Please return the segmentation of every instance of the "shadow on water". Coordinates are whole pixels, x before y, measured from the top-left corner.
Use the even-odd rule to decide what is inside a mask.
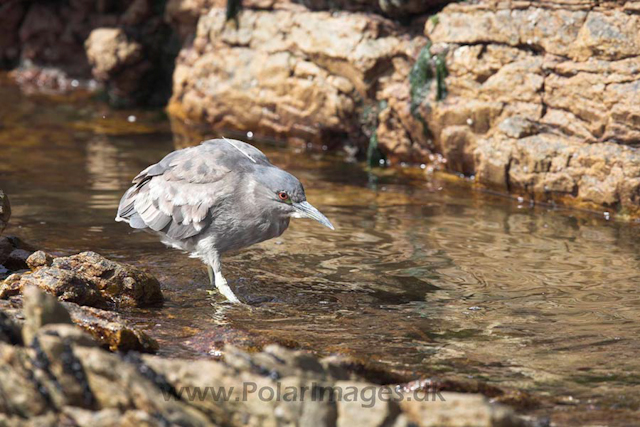
[[[167,302],[161,309],[132,311],[123,314],[161,342],[161,354],[174,357],[216,357],[227,341],[252,349],[271,342],[313,350],[320,354],[344,354],[411,378],[445,373],[453,378],[473,378],[556,397],[556,401],[578,408],[637,410],[640,361],[640,250],[639,230],[634,225],[611,223],[588,216],[518,206],[513,202],[437,181],[412,182],[392,177],[380,177],[374,190],[365,171],[332,157],[261,145],[273,162],[299,177],[306,186],[308,199],[328,216],[338,229],[334,232],[305,220],[294,220],[284,236],[226,257],[224,266],[231,285],[252,307],[231,307],[207,296],[207,275],[201,263],[160,245],[153,236],[135,232],[113,221],[118,200],[136,173],[174,149],[174,136],[166,119],[156,112],[111,110],[92,103],[69,103],[23,97],[11,88],[2,88],[0,147],[0,187],[12,197],[13,218],[8,231],[58,255],[93,250],[111,258],[145,267],[160,279]]]

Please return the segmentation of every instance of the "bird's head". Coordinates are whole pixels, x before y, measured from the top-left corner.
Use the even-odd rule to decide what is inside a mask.
[[[256,197],[258,198],[257,202],[279,215],[289,218],[308,218],[313,219],[333,230],[335,228],[326,217],[312,205],[306,201],[306,197],[303,186],[297,178],[287,172],[275,167],[270,167],[262,168],[256,175],[257,184],[255,190]]]

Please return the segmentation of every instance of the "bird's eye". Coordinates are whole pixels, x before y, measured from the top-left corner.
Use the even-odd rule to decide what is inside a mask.
[[[279,193],[278,191],[278,196],[281,201],[287,201],[289,199],[289,195],[285,192],[284,191],[280,191]]]

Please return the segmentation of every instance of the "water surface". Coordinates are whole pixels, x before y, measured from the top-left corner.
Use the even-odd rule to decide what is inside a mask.
[[[0,187],[12,197],[13,218],[7,231],[58,255],[93,249],[107,257],[142,266],[160,278],[167,301],[163,308],[122,313],[160,341],[162,355],[192,358],[218,356],[226,341],[254,349],[269,341],[311,350],[321,354],[345,354],[408,378],[432,377],[481,380],[496,386],[525,390],[542,399],[538,414],[551,414],[558,424],[594,423],[628,425],[638,420],[640,381],[640,243],[638,226],[605,221],[595,216],[518,205],[515,201],[470,190],[468,186],[431,179],[410,180],[389,174],[373,177],[359,166],[341,161],[338,156],[305,153],[270,145],[259,145],[274,163],[298,176],[306,187],[308,199],[335,223],[335,233],[309,220],[294,220],[285,235],[224,258],[225,274],[236,294],[252,307],[231,307],[207,296],[207,274],[200,262],[163,246],[153,237],[113,221],[117,204],[133,176],[190,138],[174,133],[162,113],[151,111],[114,111],[101,104],[24,97],[13,88],[0,89]]]

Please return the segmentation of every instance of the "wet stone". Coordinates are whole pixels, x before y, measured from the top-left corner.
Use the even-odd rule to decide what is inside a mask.
[[[11,342],[17,341],[14,337],[15,333],[12,325],[22,324],[22,335],[19,340],[29,344],[40,330],[47,329],[48,325],[55,325],[58,334],[84,346],[97,345],[112,351],[135,351],[147,353],[152,353],[158,350],[158,343],[152,338],[128,322],[115,312],[82,306],[68,302],[60,302],[50,294],[43,292],[38,287],[28,287],[23,295],[15,296],[7,300],[0,300],[0,312],[7,316],[8,322],[3,322],[0,318],[0,341]]]
[[[34,272],[23,275],[18,283],[4,283],[0,291],[0,297],[7,297],[19,293],[24,286],[34,285],[54,295],[61,301],[73,302],[82,305],[107,309],[125,307],[140,307],[158,305],[163,301],[159,282],[154,277],[143,271],[130,265],[122,264],[109,260],[93,252],[84,252],[73,256],[53,258],[45,253],[39,251],[27,259]]]
[[[54,257],[47,253],[43,251],[36,251],[27,258],[26,262],[28,266],[32,271],[40,267],[49,266],[53,263]]]
[[[8,236],[2,236],[0,239],[0,265],[5,270],[5,274],[15,271],[28,269],[26,261],[33,251],[32,247],[16,237]]]
[[[159,347],[157,342],[145,333],[132,326],[119,315],[113,312],[90,307],[82,307],[73,303],[63,303],[64,307],[68,310],[74,323],[86,330],[101,346],[113,351],[135,351],[149,353],[157,351]]]

